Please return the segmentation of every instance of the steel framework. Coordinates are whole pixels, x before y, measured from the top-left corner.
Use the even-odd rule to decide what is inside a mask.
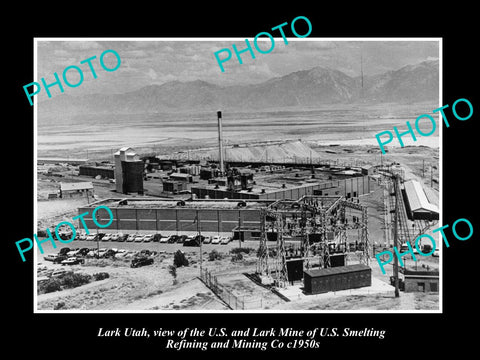
[[[318,261],[318,267],[330,267],[332,253],[345,255],[359,254],[359,261],[368,265],[370,252],[368,228],[368,208],[353,200],[347,200],[340,196],[306,196],[295,201],[291,200],[279,200],[262,210],[261,227],[262,232],[258,254],[257,273],[262,276],[272,277],[276,286],[284,287],[289,282],[287,269],[288,253],[285,241],[291,237],[300,238],[300,247],[296,249],[297,257],[303,259],[304,269],[308,269],[313,263]],[[348,242],[348,230],[358,229],[359,235],[357,242],[352,246]],[[346,212],[349,208],[359,212],[361,216],[353,216],[349,222]],[[269,238],[275,240],[275,246],[269,246]]]

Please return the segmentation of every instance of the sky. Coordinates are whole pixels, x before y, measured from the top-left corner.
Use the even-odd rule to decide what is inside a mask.
[[[186,41],[182,39],[124,39],[37,39],[37,73],[35,81],[45,78],[47,84],[55,82],[54,71],[62,80],[62,74],[65,68],[72,65],[79,66],[83,70],[84,80],[78,87],[72,88],[64,86],[65,92],[73,96],[78,95],[101,93],[123,93],[136,90],[145,86],[173,81],[188,81],[201,80],[222,86],[259,83],[275,77],[283,76],[296,71],[305,70],[318,66],[327,67],[341,71],[350,76],[360,76],[362,57],[365,76],[398,69],[407,65],[440,58],[439,40],[431,39],[426,40],[408,39],[404,41],[373,41],[309,38],[287,38],[288,44],[280,37],[274,39],[273,51],[263,55],[254,48],[253,39],[248,38],[255,55],[254,60],[248,51],[241,54],[243,64],[239,63],[232,48],[234,43],[239,50],[246,49],[245,38],[226,38]],[[122,60],[120,66],[116,71],[108,72],[104,71],[99,62],[100,54],[109,49],[116,51]],[[221,70],[213,53],[226,48],[230,49],[232,55],[231,59],[223,64],[225,71]],[[80,76],[74,68],[67,71],[67,79],[73,84],[79,82]],[[265,51],[273,45],[268,37],[259,37],[258,46]],[[105,66],[113,68],[116,64],[116,58],[111,52],[104,56]],[[98,77],[94,80],[88,65],[79,62],[96,55],[92,63]],[[228,54],[224,52],[219,55],[221,59]],[[52,94],[58,90],[52,87]]]

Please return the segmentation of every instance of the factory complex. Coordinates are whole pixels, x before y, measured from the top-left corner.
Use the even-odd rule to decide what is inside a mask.
[[[121,246],[119,235],[131,236],[140,240],[129,240],[147,248],[155,241],[163,253],[172,255],[187,243],[195,248],[192,254],[198,263],[198,279],[223,302],[228,309],[239,310],[276,306],[278,301],[293,301],[289,294],[297,290],[296,296],[321,296],[332,292],[357,291],[398,294],[399,288],[406,291],[439,292],[438,259],[416,274],[412,267],[400,269],[397,263],[392,263],[391,276],[379,281],[374,255],[382,250],[414,242],[417,236],[432,227],[439,220],[439,201],[437,192],[426,188],[415,178],[407,179],[400,164],[368,162],[338,163],[321,155],[300,140],[259,143],[226,147],[222,139],[221,112],[217,112],[219,147],[165,155],[139,154],[131,147],[123,147],[114,153],[111,160],[96,162],[89,160],[69,164],[67,160],[53,164],[67,164],[62,173],[50,168],[41,175],[46,177],[61,176],[59,187],[44,197],[56,201],[86,199],[86,203],[76,206],[77,215],[89,213],[75,224],[77,229],[87,227],[96,240],[98,258],[100,245],[112,249],[112,258]],[[213,251],[236,251],[253,249],[250,262],[237,256],[229,263],[214,262]],[[253,305],[232,290],[229,281],[245,288],[257,288],[259,302]],[[110,208],[113,219],[108,227],[96,226],[109,220],[109,214],[102,209],[96,212],[96,220],[92,219],[93,209],[101,205]],[[134,256],[152,257],[151,265],[158,261],[158,252],[136,252]],[[232,263],[238,268],[243,260],[244,267],[234,281],[229,269]],[[39,168],[52,163],[38,159]],[[86,236],[85,231],[79,231],[77,237]],[[212,238],[222,238],[222,242],[212,242]]]

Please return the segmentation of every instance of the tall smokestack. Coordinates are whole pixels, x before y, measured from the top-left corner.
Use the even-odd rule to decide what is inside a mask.
[[[219,157],[220,171],[222,175],[225,173],[224,168],[224,160],[223,155],[224,157],[223,148],[223,143],[222,124],[222,113],[221,111],[217,111],[218,125],[218,131],[219,151]]]

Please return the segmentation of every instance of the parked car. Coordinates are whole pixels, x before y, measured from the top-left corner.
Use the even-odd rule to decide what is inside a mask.
[[[154,260],[151,258],[141,257],[143,258],[138,258],[132,259],[131,263],[131,267],[134,268],[148,265],[153,264]]]
[[[193,238],[202,243],[203,243],[205,239],[205,236],[201,235],[197,235]]]
[[[139,251],[127,251],[127,253],[123,256],[126,258],[131,258],[135,256],[138,252]]]
[[[439,250],[440,249],[436,248],[433,253],[432,256],[435,257],[439,257]]]
[[[44,260],[49,261],[55,261],[55,259],[59,256],[55,254],[50,254],[45,256],[44,255]]]
[[[189,237],[186,235],[180,235],[176,241],[178,243],[182,243]]]
[[[212,237],[210,236],[205,236],[203,242],[205,244],[210,244],[212,240]]]
[[[214,236],[211,241],[212,244],[219,244],[221,240],[220,236]]]
[[[136,255],[142,257],[149,256],[153,255],[152,251],[151,251],[147,249],[143,249]]]
[[[82,258],[72,257],[70,257],[62,261],[61,262],[62,265],[69,265],[82,264],[84,263],[84,259]]]
[[[221,240],[221,244],[224,245],[228,244],[231,240],[231,238],[227,236],[226,237],[222,237]]]
[[[69,257],[73,257],[77,255],[78,254],[80,250],[78,249],[73,250],[69,251],[66,255]]]
[[[149,234],[148,234],[144,236],[143,242],[149,242],[153,240],[154,236],[155,235]]]
[[[200,246],[200,240],[196,237],[194,238],[188,238],[188,239],[184,241],[183,246],[192,247]]]
[[[105,258],[114,257],[117,251],[116,251],[113,249],[108,249],[103,255],[102,257]]]
[[[58,255],[53,261],[53,263],[61,263],[62,261],[67,259],[69,257],[65,255]]]
[[[143,242],[145,237],[144,235],[136,235],[134,239],[134,242]]]
[[[152,241],[155,242],[160,242],[161,238],[162,240],[162,235],[159,233],[157,233],[153,235]]]
[[[111,241],[112,239],[112,235],[114,234],[110,234],[109,233],[105,234],[101,239],[101,241]]]
[[[72,250],[71,248],[67,247],[63,248],[61,248],[58,254],[59,255],[65,255]]]
[[[135,238],[135,234],[129,234],[126,239],[127,242],[133,242]]]
[[[119,249],[115,254],[114,257],[117,258],[121,258],[125,257],[126,253],[127,255],[127,250],[123,249]]]
[[[50,275],[53,277],[57,277],[65,274],[68,272],[64,269],[60,269],[53,271],[54,272]]]
[[[178,235],[171,235],[169,238],[168,243],[176,243],[179,237]]]
[[[82,256],[86,256],[88,254],[89,250],[88,248],[81,248],[80,250],[79,248],[77,255]]]
[[[80,233],[78,237],[78,240],[86,240],[87,236],[87,234],[85,233]]]
[[[165,237],[161,237],[159,240],[160,243],[169,243],[170,237],[172,236],[167,236]]]
[[[97,239],[97,234],[91,234],[87,235],[87,236],[85,240],[88,241],[96,241]]]
[[[108,249],[106,248],[100,248],[98,252],[98,257],[105,257],[103,256],[107,253]]]
[[[128,234],[119,233],[117,239],[118,242],[125,242],[128,236]]]
[[[72,237],[73,232],[70,230],[63,230],[58,232],[58,236],[63,240],[70,240]]]

